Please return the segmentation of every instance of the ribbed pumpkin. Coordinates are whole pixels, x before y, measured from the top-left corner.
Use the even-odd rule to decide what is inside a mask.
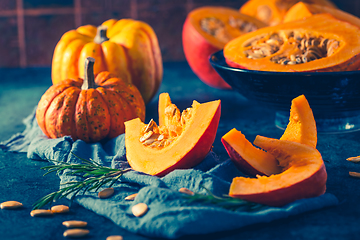
[[[149,102],[155,95],[161,83],[163,74],[162,58],[157,37],[151,26],[144,22],[130,19],[123,19],[119,20],[111,19],[106,21],[98,27],[91,25],[85,25],[73,30],[68,31],[60,39],[55,48],[52,61],[52,81],[54,85],[65,79],[84,78],[84,62],[87,57],[93,57],[96,61],[94,67],[94,71],[95,75],[103,71],[108,71],[118,76],[122,79],[130,78],[134,85],[138,88],[141,93],[145,103]]]
[[[136,118],[145,119],[145,105],[141,95],[137,88],[128,80],[123,80],[106,71],[100,72],[95,79],[93,70],[95,59],[90,57],[85,60],[85,74],[84,79],[66,79],[50,87],[44,94],[39,101],[36,113],[36,118],[38,123],[44,134],[51,138],[56,138],[68,135],[75,139],[80,139],[86,142],[96,142],[105,139],[109,139],[124,133],[125,129],[124,122]]]

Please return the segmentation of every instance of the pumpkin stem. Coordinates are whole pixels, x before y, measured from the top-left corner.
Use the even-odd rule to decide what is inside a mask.
[[[94,73],[93,71],[94,67],[95,59],[91,57],[87,57],[85,61],[85,62],[84,81],[81,87],[82,90],[88,90],[86,89],[96,88]]]
[[[107,33],[107,27],[105,26],[99,26],[97,29],[97,33],[94,39],[94,42],[98,44],[100,44],[104,42],[109,40],[109,37],[108,39],[106,35]]]

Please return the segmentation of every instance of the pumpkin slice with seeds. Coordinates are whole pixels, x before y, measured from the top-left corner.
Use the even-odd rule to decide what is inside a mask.
[[[201,162],[210,151],[215,138],[220,118],[221,109],[220,100],[200,104],[194,100],[192,106],[181,112],[176,105],[172,103],[167,93],[162,93],[159,97],[159,126],[152,120],[147,124],[143,123],[139,118],[125,122],[125,136],[126,156],[129,164],[135,170],[152,175],[163,176],[176,169],[185,169],[193,167]]]
[[[326,13],[313,15],[305,19],[286,23],[275,26],[263,28],[241,36],[227,43],[224,48],[224,56],[228,64],[233,67],[254,70],[282,72],[342,71],[348,71],[357,70],[360,65],[360,42],[359,27],[337,19]]]

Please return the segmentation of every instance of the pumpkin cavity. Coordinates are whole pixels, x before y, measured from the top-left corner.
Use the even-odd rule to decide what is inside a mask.
[[[244,54],[250,59],[259,59],[267,57],[270,57],[270,61],[277,64],[288,65],[300,64],[305,63],[330,56],[334,54],[341,44],[340,40],[325,37],[298,30],[291,31],[279,31],[275,33],[262,35],[248,41],[245,46]]]
[[[226,27],[227,26],[240,30],[243,34],[254,31],[258,29],[257,25],[251,22],[244,19],[236,18],[232,16],[229,16],[229,18],[226,23],[222,20],[216,17],[206,17],[201,19],[200,22],[200,26],[203,31],[209,34],[214,37],[218,40],[224,43],[226,43],[230,41],[233,37],[229,32]]]
[[[164,115],[165,119],[164,125],[160,126],[159,127],[156,123],[152,118],[147,125],[146,124],[142,130],[141,128],[141,136],[139,140],[143,145],[151,148],[155,148],[160,149],[168,146],[178,137],[182,134],[187,124],[191,120],[193,108],[188,108],[184,110],[180,114],[180,111],[175,104],[170,104],[165,108]]]

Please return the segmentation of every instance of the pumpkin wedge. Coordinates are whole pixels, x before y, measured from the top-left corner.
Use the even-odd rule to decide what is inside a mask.
[[[280,173],[282,170],[277,160],[273,155],[262,150],[252,145],[245,137],[241,132],[235,129],[232,129],[221,138],[221,142],[222,142],[230,158],[234,163],[237,168],[244,173],[251,176],[262,175],[270,176],[271,175]]]
[[[237,177],[232,180],[229,192],[230,196],[271,206],[282,206],[299,199],[315,197],[323,194],[326,190],[327,172],[321,154],[315,148],[299,143],[290,141],[280,140],[257,136],[254,142],[254,144],[272,154],[278,159],[280,164],[285,169],[282,173],[269,176],[271,177],[261,176],[254,178]]]
[[[223,89],[229,89],[231,88],[217,73],[212,67],[209,62],[209,56],[214,53],[222,49],[227,42],[245,33],[267,26],[267,25],[254,18],[241,13],[236,9],[217,6],[216,7],[208,6],[195,9],[188,14],[183,26],[182,39],[184,53],[187,61],[193,72],[206,84],[213,87]]]
[[[221,112],[220,100],[200,104],[194,100],[192,107],[186,109],[181,113],[175,104],[171,103],[170,96],[166,93],[161,93],[159,99],[159,126],[152,120],[147,124],[143,123],[139,118],[125,122],[125,137],[126,155],[128,162],[133,169],[150,175],[163,176],[175,169],[185,169],[193,167],[201,162],[209,152],[215,139],[216,134]]]
[[[288,10],[284,16],[283,21],[283,23],[299,20],[309,17],[315,14],[326,13],[328,13],[340,20],[348,22],[359,27],[360,27],[360,18],[357,17],[351,14],[336,8],[321,5],[315,4],[310,4],[303,2],[298,2],[298,3],[294,5]]]
[[[281,140],[287,140],[305,144],[314,148],[316,148],[317,142],[317,132],[316,123],[313,114],[312,110],[305,96],[301,95],[292,100],[290,112],[290,116],[288,125],[280,139]]]
[[[284,16],[288,10],[295,4],[301,0],[285,0],[287,1],[281,0],[249,0],[244,4],[243,4],[239,11],[244,14],[254,17],[266,23],[271,26],[279,24],[283,21]],[[328,0],[302,0],[303,2],[336,8],[335,4]]]
[[[302,20],[295,21],[264,28],[241,36],[227,43],[224,48],[224,56],[228,64],[233,67],[264,71],[287,72],[338,71],[348,71],[357,70],[360,65],[360,41],[359,28],[351,24],[337,19],[329,14],[317,14]]]

